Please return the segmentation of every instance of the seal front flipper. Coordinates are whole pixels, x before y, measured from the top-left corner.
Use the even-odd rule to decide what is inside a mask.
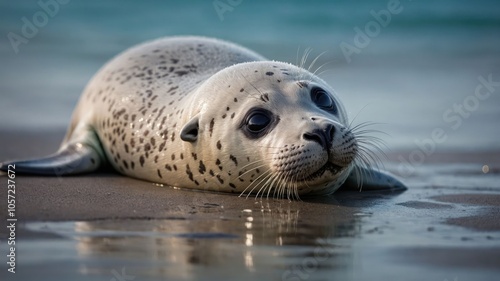
[[[394,191],[399,192],[404,191],[408,188],[394,176],[387,172],[383,172],[372,168],[368,168],[357,166],[355,166],[350,174],[344,183],[341,187],[341,190],[376,191]]]
[[[31,160],[9,162],[0,164],[0,170],[7,171],[9,165],[15,165],[15,171],[20,173],[55,176],[78,174],[94,171],[100,166],[101,160],[99,155],[91,146],[80,143],[71,144],[54,154],[44,158]]]

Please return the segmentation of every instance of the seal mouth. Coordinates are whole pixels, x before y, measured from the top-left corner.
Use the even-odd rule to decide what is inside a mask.
[[[304,181],[312,181],[320,177],[327,171],[331,172],[334,176],[342,170],[342,167],[329,162],[328,162],[317,171],[305,178],[304,177]]]

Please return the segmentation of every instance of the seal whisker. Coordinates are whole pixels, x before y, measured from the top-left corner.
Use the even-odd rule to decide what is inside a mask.
[[[286,186],[287,196],[287,198],[290,202],[293,198],[293,191],[289,186],[288,184],[284,186]]]
[[[312,48],[308,47],[309,48],[306,48],[304,52],[301,60],[299,65],[297,66],[301,69],[305,69],[305,65],[311,52],[312,52]],[[299,77],[299,80],[304,80],[304,77],[309,74],[305,71],[303,71]]]
[[[294,192],[295,199],[299,201],[303,201],[300,198],[298,189],[297,180],[297,175],[292,175],[292,178],[289,184],[293,190]]]
[[[315,69],[312,73],[315,76],[321,77],[324,74],[329,71],[333,71],[333,69],[331,68],[322,69],[324,68],[330,64],[334,64],[334,60],[328,60]],[[326,50],[316,57],[316,58],[311,64],[311,66],[307,69],[310,70],[316,61],[320,57],[326,53],[328,52]]]
[[[287,190],[287,186],[285,185],[280,185],[279,190],[280,192],[278,194],[278,198],[285,198],[285,193]]]
[[[257,147],[265,149],[285,149],[281,146],[268,146],[260,145],[256,145],[256,147]],[[265,153],[270,154],[279,154],[279,152],[273,151],[268,151]]]
[[[247,83],[259,93],[259,95],[260,95],[264,94],[252,83],[246,78],[248,77],[246,77],[242,75],[241,75],[247,82]],[[257,99],[258,99],[258,96],[253,95],[249,93],[246,90],[245,92],[247,93]]]
[[[358,154],[363,157],[363,158],[367,164],[375,165],[376,167],[383,166],[383,162],[381,160],[379,155],[381,155],[387,159],[387,155],[382,148],[388,149],[386,144],[384,140],[377,136],[372,135],[375,134],[380,134],[389,135],[379,130],[373,129],[366,129],[369,127],[380,124],[379,123],[369,122],[363,122],[357,125],[356,125],[349,129],[349,130],[355,137],[358,144]]]
[[[290,202],[291,201],[295,198],[299,199],[298,194],[296,194],[297,190],[296,181],[292,178],[294,178],[294,175],[289,172],[288,172],[286,176],[287,178],[286,184],[285,184],[287,192],[287,198]]]
[[[266,166],[268,165],[264,163],[264,164],[254,167],[240,174],[238,172],[238,174],[237,178],[241,178],[245,175],[262,167]],[[246,170],[245,169],[245,168],[243,168],[238,171]],[[261,162],[260,160],[259,162]],[[247,164],[246,166],[248,166]]]
[[[279,198],[279,194],[278,197],[275,195],[278,193],[281,186],[280,182],[281,182],[282,178],[280,175],[280,180],[279,184],[277,185],[276,186],[273,190],[273,198],[278,198]],[[271,190],[269,190],[268,193],[269,194]]]
[[[382,140],[381,138],[374,135],[372,134],[381,134],[386,136],[390,136],[390,135],[386,133],[376,129],[361,129],[357,128],[359,129],[349,130],[357,137],[369,136],[381,140]]]
[[[308,189],[311,189],[311,185],[310,187],[309,184],[306,182],[308,181],[304,181],[305,184]],[[295,177],[294,181],[297,182],[298,180],[298,175],[295,175]],[[297,196],[299,196],[298,191],[298,186],[296,187],[297,191]],[[299,198],[298,198],[299,200],[301,199]]]
[[[269,194],[271,193],[271,190],[276,190],[277,187],[281,185],[282,178],[278,175],[274,175],[272,180],[269,184],[267,188],[267,198],[269,198]]]
[[[325,69],[321,70],[322,68],[329,64],[333,64],[333,61],[330,61],[326,62],[316,69],[313,74],[320,77],[324,75],[326,73],[333,70],[334,69],[330,68]],[[319,71],[320,69],[321,71]]]
[[[308,71],[313,73],[314,75],[317,70],[316,68],[316,71],[311,71],[311,68],[313,68],[315,64],[321,56],[327,53],[327,51],[325,51],[316,56],[310,64],[308,68],[307,69]]]
[[[282,184],[278,184],[273,190],[273,198],[282,198],[280,192],[283,185]],[[283,177],[281,174],[280,177],[280,183],[283,179]]]
[[[360,133],[365,131],[364,129],[367,127],[379,125],[384,125],[384,123],[380,123],[368,121],[362,122],[354,126],[352,126],[354,119],[349,125],[348,127],[347,127],[349,131]],[[374,129],[367,129],[366,132],[370,133],[374,132],[383,134],[388,135],[390,135],[382,131]]]
[[[297,199],[301,201],[299,189],[297,177],[298,177],[296,174],[295,183],[296,183],[295,186],[296,184],[295,189],[297,190],[297,194],[298,198]],[[308,184],[306,182],[306,186],[308,189],[312,189],[312,187]]]
[[[247,170],[247,171],[240,175],[238,175],[238,178],[243,176],[244,175],[245,175],[253,170],[266,166],[268,165],[265,163],[255,166],[251,168],[250,169],[249,167],[256,164],[260,162],[265,162],[261,160],[258,160],[251,163],[249,163],[239,169],[239,171]],[[247,169],[248,167],[249,169]]]
[[[285,181],[285,184],[281,184],[279,187],[280,192],[278,194],[279,198],[285,198],[285,191],[287,194],[287,200],[288,198],[288,191],[289,191],[288,187],[288,183],[289,182]],[[286,180],[288,172],[287,174],[282,175],[282,179],[285,180]]]
[[[378,168],[382,163],[377,155],[375,154],[363,147],[360,147],[359,152],[360,150],[360,154],[359,155],[363,157],[366,161],[366,162],[369,167],[373,167],[374,166]]]
[[[274,175],[268,179],[259,192],[262,190],[261,198],[263,198],[264,192],[265,194],[266,189],[268,189],[267,196],[268,199],[269,197],[269,193],[271,189],[275,186],[275,182],[278,180],[279,182],[279,176],[275,174],[276,175]]]
[[[349,123],[346,127],[349,129],[353,128],[352,127],[352,125],[359,116],[362,111],[367,107],[368,107],[369,104],[364,105],[359,111],[358,111],[354,117]],[[367,122],[363,122],[360,124],[362,124]]]
[[[269,186],[267,190],[267,196],[265,197],[269,198],[269,197],[271,190],[275,190],[274,191],[279,187],[281,183],[280,183],[282,179],[281,178],[279,175],[276,175],[274,180],[273,181]],[[274,183],[277,179],[278,181],[279,182],[275,185]],[[273,196],[274,198],[274,193]]]
[[[299,60],[300,46],[298,46],[296,56],[296,61],[295,66],[296,66],[301,69],[303,69],[307,60],[307,58],[312,50],[312,48],[308,47],[305,48],[300,59]]]
[[[266,177],[262,178],[259,183],[260,185],[259,191],[256,194],[255,198],[258,198],[259,194],[261,194],[261,198],[263,198],[263,196],[268,185],[271,189],[272,188],[272,184],[276,178],[278,176],[272,173],[269,173]]]
[[[263,179],[259,182],[262,183],[255,197],[257,198],[259,195],[260,193],[261,195],[261,199],[264,193],[263,191],[262,193],[260,192],[264,189],[265,191],[266,186],[271,183],[269,182],[272,181],[276,178],[276,175],[273,175],[271,172],[268,177],[263,178]]]
[[[295,66],[298,66],[299,64],[299,58],[300,46],[298,46],[297,49],[296,55],[296,59]]]
[[[252,195],[252,193],[257,186],[262,182],[262,178],[264,179],[269,176],[272,176],[271,169],[270,169],[264,172],[260,175],[246,188],[245,189],[242,193],[243,195],[248,188],[252,187],[252,189],[251,189],[246,197],[247,199],[251,193]]]
[[[372,143],[371,142],[367,143],[364,141],[362,141],[358,143],[358,150],[362,156],[363,155],[364,155],[372,158],[372,160],[376,160],[372,157],[376,157],[378,160],[378,157],[376,153],[374,151],[370,150],[370,148],[379,147],[377,146],[376,146]],[[379,152],[384,155],[384,153],[383,151]],[[374,161],[372,163],[374,164],[378,161]]]
[[[312,51],[312,48],[308,47],[305,49],[300,62],[300,65],[297,66],[300,68],[306,68],[304,67],[306,62],[307,62],[308,57]]]
[[[387,159],[387,155],[383,149],[382,150],[382,146],[386,148],[386,143],[379,140],[374,139],[374,140],[367,139],[357,140],[358,144],[358,147],[361,147],[371,153],[377,153],[381,154],[384,158],[385,159]],[[376,151],[371,152],[370,148],[375,150]]]
[[[354,163],[355,163],[353,170],[354,170],[353,172],[355,175],[356,182],[359,190],[360,191],[362,190],[364,174],[365,169],[364,171],[362,168],[364,164],[359,159],[355,159]]]
[[[384,166],[381,157],[387,158],[387,154],[385,153],[383,148],[387,148],[385,141],[381,138],[372,134],[381,134],[388,135],[381,131],[369,128],[369,127],[380,124],[372,122],[363,122],[352,127],[352,121],[348,130],[355,136],[357,147],[357,152],[354,161],[354,166],[356,177],[356,181],[360,191],[362,190],[364,179],[368,179],[373,176],[370,171],[378,170]]]

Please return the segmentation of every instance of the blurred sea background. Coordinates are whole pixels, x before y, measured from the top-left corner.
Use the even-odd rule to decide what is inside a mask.
[[[28,1],[0,1],[0,130],[44,130],[63,129],[68,125],[72,111],[86,83],[103,64],[118,53],[136,44],[159,37],[177,35],[199,35],[215,37],[235,42],[258,52],[270,59],[298,64],[307,48],[312,48],[307,65],[318,55],[325,52],[319,59],[316,66],[328,63],[325,67],[328,71],[320,75],[337,91],[355,124],[367,121],[379,123],[373,127],[387,133],[383,138],[391,149],[420,149],[418,144],[429,143],[436,128],[444,135],[439,142],[432,141],[436,150],[489,151],[500,149],[500,2],[496,0],[467,1],[463,0],[374,1],[370,0],[348,1],[263,1],[235,0],[205,1],[84,1],[28,0]],[[373,14],[387,15],[388,5],[394,5],[398,12],[386,17],[383,25],[377,22]],[[482,99],[474,95],[480,81],[480,77],[494,82],[481,89]],[[28,38],[22,34],[27,20],[38,29]],[[13,33],[26,39],[17,46],[12,44]],[[344,55],[347,44],[357,50],[349,56]],[[52,13],[46,12],[40,3],[51,3]],[[359,29],[367,36],[362,40]]]

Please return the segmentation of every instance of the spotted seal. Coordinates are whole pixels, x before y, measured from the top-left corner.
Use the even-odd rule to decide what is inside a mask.
[[[5,170],[9,164],[15,164],[17,172],[51,175],[65,175],[91,172],[107,164],[127,176],[178,187],[277,197],[295,198],[307,194],[331,194],[344,183],[354,186],[362,182],[363,188],[374,189],[383,187],[402,188],[402,184],[392,176],[363,166],[363,150],[354,130],[349,127],[346,111],[332,88],[324,81],[305,69],[286,63],[268,60],[255,52],[229,42],[204,37],[171,37],[148,42],[131,48],[118,55],[100,69],[87,85],[73,114],[72,120],[59,151],[55,154],[41,159],[4,163],[1,169]]]

